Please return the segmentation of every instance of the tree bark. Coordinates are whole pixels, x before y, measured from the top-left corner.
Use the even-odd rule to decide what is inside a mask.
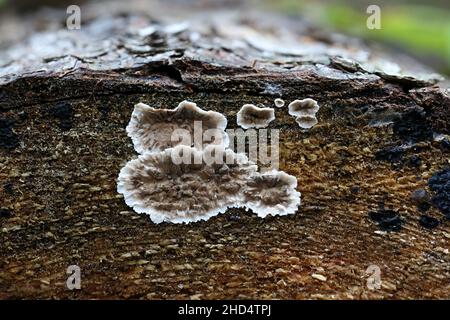
[[[449,298],[450,260],[449,252],[450,236],[449,221],[428,182],[449,164],[450,99],[447,91],[439,86],[436,75],[404,58],[393,65],[394,57],[378,52],[356,40],[319,30],[302,22],[255,13],[242,19],[219,14],[205,19],[189,17],[190,25],[157,23],[145,16],[127,15],[95,19],[77,31],[64,30],[36,33],[0,53],[0,206],[0,298],[141,298],[145,299],[246,298],[316,299],[407,298]],[[280,169],[297,177],[303,203],[296,214],[262,219],[237,208],[202,222],[187,224],[154,224],[147,216],[135,214],[116,190],[116,179],[121,167],[136,155],[125,130],[135,103],[143,102],[157,108],[173,108],[186,99],[195,102],[203,109],[219,111],[227,116],[229,128],[236,128],[235,114],[247,102],[272,108],[275,97],[287,101],[286,107],[276,109],[276,119],[269,126],[280,130]],[[319,124],[307,132],[301,130],[287,111],[289,101],[313,97],[320,105]],[[82,290],[68,291],[66,268],[71,265],[81,266]],[[380,267],[382,286],[375,291],[367,288],[368,268],[371,264]],[[422,188],[429,194],[419,199],[410,194]],[[424,215],[438,220],[437,228],[430,223]],[[449,201],[447,193],[438,199]]]

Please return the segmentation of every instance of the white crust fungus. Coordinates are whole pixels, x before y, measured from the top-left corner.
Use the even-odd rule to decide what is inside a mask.
[[[141,103],[136,105],[127,131],[133,141],[136,151],[142,154],[136,159],[129,161],[121,170],[118,177],[117,191],[124,195],[125,203],[139,213],[147,213],[154,223],[160,223],[164,221],[178,223],[205,220],[220,213],[224,213],[228,208],[241,207],[251,210],[261,217],[269,215],[283,215],[295,213],[300,203],[300,193],[296,191],[297,179],[281,171],[273,170],[269,172],[260,173],[256,164],[248,160],[246,154],[236,153],[228,148],[228,136],[223,136],[227,143],[192,145],[180,143],[175,145],[171,140],[172,130],[185,129],[192,134],[192,124],[194,120],[202,121],[204,128],[214,128],[224,132],[227,122],[225,117],[220,113],[202,110],[192,103],[184,101],[176,109],[155,109]],[[269,108],[258,108],[250,106],[260,110],[270,109],[268,122],[272,121],[274,110]],[[263,121],[263,116],[255,120]]]
[[[278,98],[274,100],[274,103],[277,108],[281,108],[285,105],[285,101],[280,98]]]
[[[237,124],[244,129],[255,128],[263,128],[267,127],[269,123],[275,119],[275,112],[273,108],[260,108],[255,106],[251,104],[245,104],[240,110],[237,114]]]
[[[194,143],[192,137],[194,137],[194,126],[196,122],[201,125],[200,129],[202,133],[209,129],[216,129],[222,135],[217,139],[220,141],[206,141],[206,144],[211,143],[228,145],[228,137],[224,131],[227,125],[227,121],[226,117],[219,113],[214,111],[205,111],[198,107],[194,102],[183,101],[174,109],[157,109],[142,103],[136,104],[133,111],[130,122],[126,128],[128,135],[132,140],[136,151],[141,154],[148,151],[160,151],[181,144],[192,146]],[[173,141],[173,133],[178,129],[178,139]],[[197,148],[202,149],[203,145],[195,145]],[[183,138],[183,132],[186,133]],[[187,143],[184,138],[188,139]]]
[[[295,120],[302,129],[309,129],[315,126],[318,122],[317,118],[313,115],[304,115],[297,117]]]
[[[320,108],[317,102],[310,98],[306,98],[308,99],[299,100],[295,100],[289,104],[288,108],[289,110],[289,114],[296,117],[307,115],[314,115],[318,112]]]
[[[294,214],[300,204],[301,193],[296,190],[297,184],[297,179],[294,177],[282,171],[270,171],[251,176],[247,184],[247,188],[244,192],[244,196],[243,203],[245,207],[252,210],[260,217],[265,217],[270,214],[281,215]]]
[[[295,122],[296,121],[300,128],[307,130],[315,126],[318,122],[316,115],[320,108],[317,101],[310,98],[300,100],[295,100],[289,104],[288,109],[289,114],[295,117]]]
[[[203,156],[203,152],[195,148],[180,145],[160,152],[152,152],[141,155],[136,159],[131,161],[120,171],[118,179],[118,192],[123,194],[127,205],[133,208],[136,212],[149,214],[153,222],[158,223],[165,221],[169,221],[177,223],[205,220],[217,214],[225,212],[228,208],[240,206],[242,192],[246,186],[247,177],[255,174],[258,167],[241,154],[236,154],[229,149],[224,150],[223,157],[232,157],[234,164],[227,163],[207,165],[203,162],[196,164],[192,161],[187,164],[173,164],[173,155],[182,152],[188,153],[192,158]]]

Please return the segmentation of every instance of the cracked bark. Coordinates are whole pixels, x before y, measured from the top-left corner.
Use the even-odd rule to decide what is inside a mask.
[[[258,14],[243,20],[213,16],[207,21],[191,21],[191,26],[155,24],[148,17],[130,15],[94,20],[80,31],[38,33],[0,53],[0,187],[1,193],[0,298],[65,298],[294,298],[448,298],[450,273],[448,252],[450,235],[449,225],[440,209],[430,205],[426,212],[410,198],[411,191],[428,188],[428,179],[448,164],[449,92],[439,86],[437,77],[424,69],[407,70],[410,62],[386,63],[392,58],[366,47],[358,41],[331,34],[284,19],[274,20],[271,29]],[[303,204],[295,215],[260,219],[251,213],[235,209],[206,221],[188,225],[154,224],[145,216],[133,213],[116,191],[116,177],[124,163],[136,155],[124,130],[135,103],[143,102],[156,107],[172,108],[185,99],[196,102],[201,108],[222,112],[227,116],[230,128],[236,127],[235,115],[244,103],[273,107],[273,100],[279,97],[288,102],[309,97],[320,102],[319,124],[308,132],[301,131],[285,107],[276,110],[276,119],[269,127],[280,129],[280,169],[297,176]],[[370,219],[369,212],[392,210],[401,220],[399,230],[389,231]],[[65,286],[65,268],[78,263],[82,273],[82,291],[69,291]],[[381,267],[383,285],[380,290],[372,291],[366,288],[366,268],[374,264]],[[430,231],[419,224],[419,217],[425,214],[439,220],[439,226]],[[325,275],[326,282],[312,277],[313,273]]]

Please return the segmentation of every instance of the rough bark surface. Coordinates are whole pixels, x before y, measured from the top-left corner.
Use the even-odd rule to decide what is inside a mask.
[[[308,298],[450,298],[450,231],[448,219],[448,193],[438,193],[428,186],[431,177],[449,179],[442,171],[449,163],[450,98],[447,91],[438,86],[436,76],[417,68],[407,71],[404,66],[416,65],[404,60],[395,64],[358,41],[323,32],[297,22],[255,14],[244,19],[224,14],[204,19],[189,17],[189,25],[177,23],[163,24],[145,16],[125,15],[92,20],[79,31],[64,30],[38,33],[0,53],[0,298],[136,298],[140,299],[273,298],[301,299]],[[322,106],[318,114],[319,124],[307,132],[301,130],[285,108],[276,108],[276,119],[269,127],[280,129],[280,169],[297,177],[303,203],[295,215],[260,219],[250,212],[234,209],[206,221],[190,224],[154,224],[146,216],[133,213],[116,190],[116,178],[121,167],[136,155],[125,130],[135,103],[143,102],[155,107],[172,108],[185,99],[196,102],[203,109],[220,111],[228,117],[229,128],[236,127],[235,115],[246,102],[273,107],[275,97],[288,101],[312,97]],[[75,264],[81,267],[82,290],[69,291],[66,287],[66,267]],[[381,270],[382,287],[378,290],[368,290],[366,268],[376,264]],[[429,199],[420,196],[419,188],[427,191]]]

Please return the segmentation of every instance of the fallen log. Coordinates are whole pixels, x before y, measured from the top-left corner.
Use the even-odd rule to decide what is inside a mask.
[[[94,19],[77,31],[63,30],[36,33],[0,53],[0,238],[0,298],[89,298],[204,299],[237,298],[283,299],[448,298],[450,273],[449,190],[448,183],[450,112],[449,92],[439,84],[439,77],[409,60],[395,61],[395,57],[375,51],[361,42],[286,19],[256,13],[242,18],[226,15],[187,18],[187,22],[162,23],[149,16],[125,15]],[[183,100],[193,101],[203,109],[217,111],[228,117],[228,128],[237,128],[236,115],[245,103],[275,108],[275,118],[267,128],[280,131],[280,169],[297,178],[302,203],[296,214],[261,218],[238,207],[204,221],[189,224],[153,223],[147,215],[134,213],[117,190],[117,175],[126,162],[137,156],[125,130],[135,103],[143,102],[155,108],[174,108]],[[290,101],[311,98],[320,104],[317,126],[304,131],[287,111]],[[66,268],[72,265],[80,266],[81,290],[68,290]],[[381,285],[374,290],[366,285],[378,267]],[[285,106],[276,109],[274,99],[285,100]]]

